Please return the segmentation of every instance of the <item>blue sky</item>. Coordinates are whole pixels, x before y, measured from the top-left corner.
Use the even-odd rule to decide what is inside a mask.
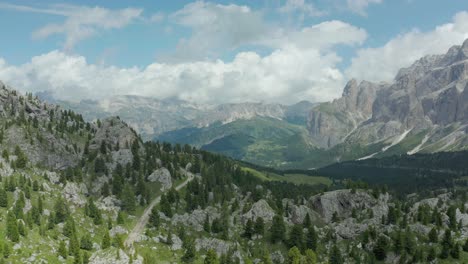
[[[173,97],[200,102],[215,103],[253,101],[292,103],[299,100],[324,101],[338,97],[344,84],[351,78],[364,79],[372,81],[390,81],[400,67],[407,67],[416,59],[424,55],[443,53],[452,45],[461,44],[468,35],[468,2],[460,0],[274,0],[252,1],[147,1],[29,1],[0,2],[0,29],[4,38],[0,43],[0,80],[22,91],[50,91],[58,98],[70,100],[93,98],[102,99],[121,94],[131,94],[161,98]]]

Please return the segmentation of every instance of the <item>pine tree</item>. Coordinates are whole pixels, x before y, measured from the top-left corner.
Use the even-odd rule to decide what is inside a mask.
[[[90,259],[89,253],[85,251],[84,253],[83,251],[82,259],[82,263],[84,264],[88,264],[89,262],[89,257]]]
[[[17,242],[19,241],[19,234],[16,217],[12,211],[9,211],[7,217],[7,236],[11,241],[16,243]]]
[[[118,225],[122,225],[126,223],[125,222],[123,214],[121,211],[119,211],[117,217],[117,223]]]
[[[407,253],[412,254],[415,252],[415,249],[417,245],[414,234],[413,233],[408,227],[405,231],[405,235],[404,246]]]
[[[65,222],[64,226],[63,227],[63,235],[69,238],[70,238],[76,234],[76,230],[75,223],[72,217],[70,215]]]
[[[131,186],[129,184],[125,184],[124,188],[122,192],[122,209],[128,212],[133,212],[135,209],[136,205],[136,201],[134,193]]]
[[[151,227],[158,228],[160,224],[160,218],[158,209],[155,207],[153,207],[151,213],[149,217],[149,223]]]
[[[184,255],[182,257],[182,261],[186,263],[192,263],[194,260],[196,256],[194,241],[192,239],[189,239],[183,244],[183,248],[185,249]]]
[[[394,236],[393,239],[393,251],[394,249],[395,253],[400,254],[403,248],[404,244],[403,235],[401,231],[399,229]]]
[[[26,156],[23,152],[18,145],[15,148],[15,153],[14,151],[16,158],[17,156],[15,163],[15,167],[21,169],[25,168],[27,164],[28,161]]]
[[[427,262],[431,262],[436,259],[437,255],[436,248],[432,246],[432,247],[429,248],[428,254],[426,258]]]
[[[447,211],[447,215],[449,218],[449,226],[452,230],[456,230],[457,226],[456,215],[456,207],[453,205],[449,207]]]
[[[310,249],[308,249],[305,251],[305,255],[304,264],[316,264],[317,262],[317,257],[314,251]]]
[[[58,250],[59,256],[63,257],[65,260],[67,257],[68,256],[65,242],[62,240],[61,240],[59,245],[59,249]]]
[[[304,239],[303,234],[303,229],[301,225],[294,225],[290,231],[288,243],[290,247],[296,247],[300,249],[303,249],[303,243]]]
[[[84,250],[92,250],[93,244],[92,239],[91,241],[91,236],[89,234],[85,234],[81,239],[80,244],[80,248]]]
[[[264,221],[262,217],[257,217],[254,227],[254,233],[260,235],[264,236],[264,232],[265,226]]]
[[[168,217],[172,217],[172,210],[171,205],[168,199],[167,200],[167,195],[162,194],[160,203],[161,207],[161,211]]]
[[[3,244],[3,256],[5,259],[9,257],[11,253],[12,250],[10,245],[9,243],[5,241]]]
[[[384,260],[386,257],[387,244],[387,240],[385,237],[381,236],[380,236],[377,241],[375,247],[374,245],[373,253],[376,259],[379,260]]]
[[[464,244],[463,247],[463,251],[468,252],[468,239],[466,239]]]
[[[108,231],[107,229],[103,237],[101,247],[103,248],[101,249],[106,249],[110,247],[111,242],[110,240],[110,236]]]
[[[217,264],[219,263],[216,252],[212,249],[210,249],[209,251],[208,249],[204,262],[204,264]]]
[[[455,244],[454,244],[450,252],[450,255],[455,259],[459,259],[460,257],[460,247],[458,243],[457,243]]]
[[[310,228],[312,224],[310,215],[308,214],[310,213],[307,213],[304,219],[303,223],[303,227],[308,229]]]
[[[25,237],[27,234],[26,235],[26,230],[24,224],[22,220],[18,221],[18,232],[21,236]]]
[[[203,226],[205,232],[210,233],[211,233],[211,228],[209,216],[207,213],[206,215]]]
[[[271,235],[271,239],[272,243],[280,242],[285,240],[285,235],[286,229],[284,221],[282,216],[280,215],[275,215],[273,218],[272,224],[270,230]]]
[[[269,250],[264,249],[264,253],[262,258],[262,262],[260,263],[265,264],[273,264],[273,263],[271,259],[270,254],[268,251]]]
[[[299,249],[298,248],[294,246],[295,247],[291,247],[288,253],[288,263],[291,264],[301,264],[302,260],[302,256]]]
[[[60,197],[56,200],[56,201],[54,205],[55,217],[55,223],[59,223],[64,222],[67,218],[69,214],[69,211],[67,206],[64,200]]]
[[[436,227],[432,228],[428,235],[429,241],[432,243],[437,243],[438,241],[438,233],[436,228],[434,228]]]
[[[245,226],[243,236],[247,238],[247,239],[251,239],[254,231],[253,230],[253,223],[252,219],[248,219]]]
[[[306,243],[306,248],[315,251],[317,248],[318,237],[314,226],[312,226],[309,228],[308,229],[305,241]]]
[[[0,206],[6,208],[7,208],[9,203],[8,202],[8,198],[7,193],[3,188],[1,189],[0,190]]]
[[[330,250],[329,260],[329,264],[342,264],[344,263],[343,258],[339,249],[335,243]]]
[[[452,247],[452,241],[451,232],[448,228],[444,233],[444,237],[442,241],[441,240],[442,248],[440,255],[440,258],[444,259],[448,258],[449,255]]]

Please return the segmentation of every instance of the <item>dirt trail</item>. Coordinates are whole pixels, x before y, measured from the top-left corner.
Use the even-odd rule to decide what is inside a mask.
[[[159,203],[161,199],[161,196],[158,196],[149,204],[132,230],[129,234],[127,238],[124,243],[125,247],[130,248],[132,248],[134,242],[143,231],[148,221],[153,207]],[[188,177],[185,181],[176,187],[175,188],[177,191],[184,187],[194,178],[193,174],[189,172],[185,172],[185,173]]]

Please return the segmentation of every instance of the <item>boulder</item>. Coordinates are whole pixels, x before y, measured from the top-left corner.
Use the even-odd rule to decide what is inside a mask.
[[[243,215],[243,220],[246,221],[249,219],[251,219],[255,221],[258,217],[262,217],[266,222],[271,222],[276,213],[275,212],[270,206],[266,200],[262,199],[252,205],[252,207],[248,212]]]
[[[163,191],[171,188],[172,186],[172,178],[170,173],[168,169],[164,167],[154,171],[152,174],[147,177],[148,181],[152,182],[156,182],[157,181],[161,183],[161,190]]]
[[[67,182],[67,183],[63,189],[62,193],[64,198],[68,201],[76,205],[81,207],[85,205],[86,203],[86,199],[82,195],[87,193],[87,190],[83,183],[79,185],[73,182]]]
[[[308,203],[309,207],[319,213],[325,222],[330,223],[335,212],[339,218],[347,218],[351,216],[353,209],[360,210],[370,208],[374,214],[374,218],[380,219],[383,215],[387,215],[388,211],[388,206],[389,194],[381,194],[378,199],[375,198],[366,192],[364,191],[358,191],[353,193],[348,189],[344,190],[339,190],[327,192],[311,197]]]

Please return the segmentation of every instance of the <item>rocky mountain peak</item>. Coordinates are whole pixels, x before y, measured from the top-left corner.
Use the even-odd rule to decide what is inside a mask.
[[[466,115],[468,90],[468,39],[462,45],[452,46],[445,55],[428,55],[416,61],[409,67],[400,69],[393,83],[377,85],[366,81],[357,84],[356,80],[350,80],[344,89],[343,96],[331,103],[325,103],[313,109],[309,117],[308,128],[311,135],[320,146],[331,147],[344,141],[351,142],[381,142],[393,145],[398,144],[407,137],[412,137],[424,131],[428,133],[416,150],[433,151],[438,151],[466,146],[467,138],[465,129],[468,119]]]

